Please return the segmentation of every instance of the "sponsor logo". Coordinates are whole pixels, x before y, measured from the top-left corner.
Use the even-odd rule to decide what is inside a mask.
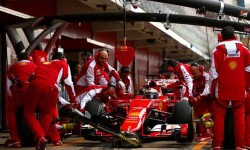
[[[231,61],[228,63],[228,67],[232,70],[235,70],[236,69],[238,65],[236,61]]]
[[[132,112],[131,114],[130,112],[130,117],[138,117],[140,114],[140,112]]]

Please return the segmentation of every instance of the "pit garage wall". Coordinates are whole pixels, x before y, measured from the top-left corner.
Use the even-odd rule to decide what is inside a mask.
[[[139,93],[138,92],[140,88],[141,89],[146,83],[145,81],[147,73],[148,74],[158,74],[159,72],[160,67],[162,63],[162,50],[157,49],[139,48],[134,52],[136,53],[135,58],[135,84],[134,82],[135,92]]]
[[[97,33],[93,33],[93,39],[99,41],[100,41],[106,44],[111,45],[115,47],[116,45],[116,32],[95,32]],[[113,67],[116,69],[117,69],[116,61],[114,55],[114,49],[110,50],[109,51],[109,58],[108,63]],[[98,51],[98,49],[95,50]]]

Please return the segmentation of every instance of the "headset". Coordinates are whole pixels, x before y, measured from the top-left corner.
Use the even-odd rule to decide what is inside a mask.
[[[194,63],[190,65],[190,67],[195,66],[199,68],[199,70],[203,72],[205,70],[204,66],[198,64],[198,63]]]

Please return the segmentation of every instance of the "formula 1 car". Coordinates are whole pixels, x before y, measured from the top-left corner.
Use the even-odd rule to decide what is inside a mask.
[[[194,133],[193,112],[192,108],[187,101],[182,101],[182,95],[178,96],[170,90],[172,89],[165,90],[166,93],[162,94],[161,85],[165,84],[169,84],[174,82],[178,82],[178,80],[155,79],[156,75],[149,75],[146,77],[154,77],[150,80],[146,80],[147,85],[142,89],[140,94],[133,99],[125,100],[110,100],[108,107],[113,111],[108,114],[97,114],[107,119],[109,124],[114,124],[110,126],[111,125],[106,124],[106,126],[109,130],[113,130],[124,135],[132,141],[136,141],[140,143],[144,139],[151,138],[155,138],[160,139],[173,137],[177,142],[183,143],[184,142],[192,142],[194,138]],[[97,139],[107,139],[107,137],[112,137],[112,135],[108,133],[101,132],[93,128],[91,134],[86,134],[89,128],[83,129],[83,134],[90,136],[84,138],[94,137]],[[132,147],[134,146],[121,138],[114,137],[112,141],[113,147]],[[86,111],[90,110],[90,115],[98,115],[93,113],[100,112],[95,108],[100,108],[101,104],[91,101],[86,109]],[[182,86],[178,87],[181,92]],[[104,125],[104,121],[100,124]],[[100,116],[98,120],[100,121]]]

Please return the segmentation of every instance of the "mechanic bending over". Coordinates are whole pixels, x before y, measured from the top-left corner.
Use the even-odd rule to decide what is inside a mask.
[[[67,92],[68,92],[71,103],[77,103],[73,84],[69,66],[63,59],[62,53],[55,52],[52,57],[52,61],[43,63],[38,66],[35,72],[27,92],[28,93],[27,98],[24,102],[24,116],[29,127],[33,133],[35,142],[37,142],[36,147],[37,150],[42,150],[46,149],[47,139],[44,138],[47,133],[52,121],[52,115],[54,108],[55,108],[59,98],[58,84],[61,80],[65,84]],[[38,121],[35,115],[36,110],[40,115],[40,120]]]
[[[208,127],[202,124],[205,123],[201,119],[205,113],[212,113],[212,102],[213,98],[210,94],[210,92],[209,73],[206,72],[204,67],[198,64],[199,63],[194,63],[190,65],[190,69],[193,79],[193,97],[190,97],[189,100],[190,104],[193,106],[196,120],[198,117],[201,122],[197,124],[197,130],[198,136],[199,137],[195,138],[195,141],[201,142],[199,141],[210,140],[211,138],[211,126],[210,128],[206,128]]]
[[[16,123],[17,118],[16,114],[20,112],[23,107],[23,101],[25,98],[27,94],[26,92],[30,83],[30,79],[32,75],[37,67],[37,65],[32,62],[28,60],[28,54],[25,52],[23,52],[18,55],[18,61],[9,68],[7,75],[7,90],[9,98],[7,102],[7,108],[8,106],[7,113],[8,118],[10,133],[10,138],[6,140],[5,145],[8,147],[12,147],[17,148],[22,146],[19,135],[18,134],[17,121]]]
[[[230,103],[232,104],[232,109],[234,121],[234,135],[236,150],[245,149],[245,141],[244,137],[245,131],[245,107],[244,103],[246,96],[246,85],[245,69],[250,71],[250,54],[248,48],[244,47],[242,43],[236,40],[234,33],[234,28],[230,26],[226,26],[221,30],[222,37],[222,41],[217,45],[216,49],[212,52],[211,57],[210,77],[211,83],[211,94],[213,94],[215,98],[213,102],[214,120],[214,132],[212,146],[213,150],[218,150],[222,149],[224,137],[224,120],[227,108]]]
[[[116,92],[116,86],[114,84],[110,83],[107,85],[102,85],[104,86],[98,85],[94,85],[88,86],[85,90],[85,92],[79,95],[77,95],[77,101],[79,102],[80,106],[80,111],[83,112],[85,111],[85,107],[86,103],[90,101],[95,100],[102,102],[105,104],[111,98],[117,99]]]
[[[189,97],[193,97],[192,96],[193,83],[190,71],[190,66],[187,64],[183,64],[177,60],[171,59],[167,62],[169,68],[169,66],[173,67],[173,70],[174,72],[177,76],[180,82],[180,85],[184,85],[183,92],[183,100],[189,100]],[[162,88],[171,88],[171,83],[170,85],[165,85],[167,86]]]

